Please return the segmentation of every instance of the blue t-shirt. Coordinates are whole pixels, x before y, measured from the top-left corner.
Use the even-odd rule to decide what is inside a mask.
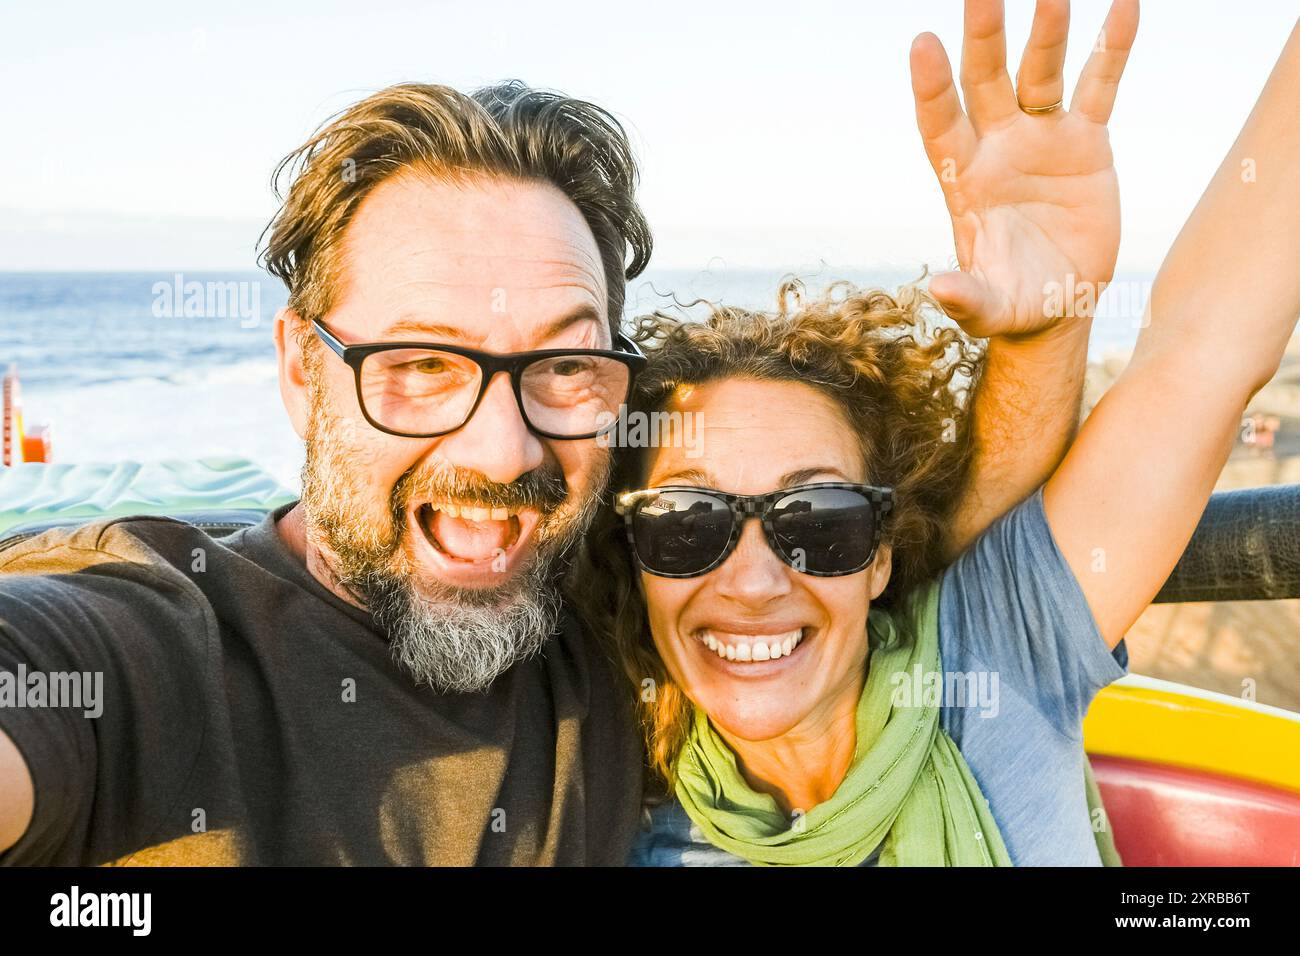
[[[944,683],[940,722],[962,753],[989,804],[1014,865],[1100,865],[1084,788],[1082,720],[1095,693],[1126,673],[1128,660],[1123,642],[1108,652],[1078,583],[1055,542],[1047,522],[1040,491],[997,521],[944,572],[940,585],[939,637]],[[675,799],[651,809],[628,863],[641,866],[745,865],[743,860],[710,844]]]

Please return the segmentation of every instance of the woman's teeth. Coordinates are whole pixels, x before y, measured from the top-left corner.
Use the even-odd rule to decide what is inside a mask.
[[[790,655],[803,639],[804,633],[802,629],[797,629],[787,633],[779,634],[753,640],[738,641],[732,642],[721,640],[709,630],[702,631],[699,638],[703,644],[720,657],[730,661],[757,662],[773,660]]]

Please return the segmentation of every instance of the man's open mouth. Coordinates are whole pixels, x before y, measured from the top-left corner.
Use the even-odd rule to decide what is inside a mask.
[[[514,571],[528,549],[542,514],[533,509],[517,509],[470,502],[447,502],[433,501],[421,504],[414,511],[413,518],[428,545],[424,550],[426,563],[431,564],[436,575],[448,583],[462,586],[479,587],[499,584]]]
[[[477,562],[491,559],[509,551],[519,541],[521,526],[519,513],[506,508],[442,503],[425,503],[418,508],[417,516],[428,540],[442,554],[456,561]]]

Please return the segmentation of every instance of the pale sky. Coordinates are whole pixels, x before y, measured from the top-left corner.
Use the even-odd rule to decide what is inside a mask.
[[[256,237],[276,206],[267,183],[276,162],[331,113],[374,90],[397,81],[443,82],[464,89],[510,77],[597,101],[627,124],[643,166],[642,200],[656,235],[655,267],[702,268],[714,259],[736,266],[799,266],[822,260],[847,268],[943,263],[953,252],[946,213],[914,128],[907,67],[909,43],[922,30],[936,31],[954,58],[961,48],[960,0],[753,3],[479,2],[223,2],[201,12],[170,2],[7,3],[0,41],[0,170],[0,269],[253,268]],[[1246,116],[1300,10],[1297,0],[1148,0],[1111,129],[1121,182],[1124,232],[1120,270],[1154,269]],[[1105,15],[1104,0],[1075,0],[1069,90]],[[1029,29],[1033,0],[1007,3],[1012,72]]]

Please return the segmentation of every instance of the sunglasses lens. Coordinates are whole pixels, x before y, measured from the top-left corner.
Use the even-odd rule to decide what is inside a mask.
[[[724,553],[732,532],[732,512],[725,502],[706,494],[687,491],[666,491],[642,500],[633,514],[632,531],[638,558],[644,567],[654,573],[669,575],[689,575],[703,572]]]
[[[871,555],[875,538],[875,514],[871,501],[860,492],[848,489],[814,488],[794,493],[777,501],[770,516],[777,546],[795,568],[817,574],[832,575],[853,573],[865,567]]]

